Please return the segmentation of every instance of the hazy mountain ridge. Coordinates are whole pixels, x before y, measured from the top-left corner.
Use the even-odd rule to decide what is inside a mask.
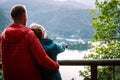
[[[91,23],[92,15],[89,14],[89,9],[87,9],[86,5],[80,3],[74,2],[63,2],[59,3],[52,0],[39,0],[41,1],[36,0],[32,1],[28,0],[11,0],[4,2],[0,2],[1,8],[4,9],[6,14],[10,14],[8,12],[12,5],[17,4],[25,4],[27,8],[29,17],[28,21],[28,25],[29,25],[33,22],[34,22],[38,23],[42,25],[46,28],[49,35],[49,36],[56,37],[54,36],[65,37],[70,37],[71,35],[75,35],[77,37],[85,39],[87,38],[90,39],[93,33],[93,29],[91,27]],[[81,5],[79,6],[78,6],[79,3]],[[10,19],[8,15],[7,17]],[[76,4],[78,5],[76,6],[75,4]],[[81,6],[83,7],[80,7]]]

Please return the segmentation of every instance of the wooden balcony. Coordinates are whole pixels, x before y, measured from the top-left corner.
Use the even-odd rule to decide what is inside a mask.
[[[120,66],[120,59],[84,59],[82,60],[60,60],[58,61],[61,67],[62,66],[91,66],[91,80],[97,80],[97,66]],[[2,68],[2,63],[0,63],[0,68]]]
[[[86,59],[88,60],[84,59],[86,60],[60,60],[58,61],[61,66],[91,66],[91,80],[97,80],[97,66],[120,66],[120,59]]]

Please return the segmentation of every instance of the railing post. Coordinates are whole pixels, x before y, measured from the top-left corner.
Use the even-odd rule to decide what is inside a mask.
[[[97,65],[91,65],[91,80],[97,80]]]

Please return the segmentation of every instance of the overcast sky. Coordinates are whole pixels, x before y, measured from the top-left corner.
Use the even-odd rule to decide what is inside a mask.
[[[54,0],[57,1],[75,1],[89,5],[93,6],[95,4],[95,0]],[[100,0],[98,1],[102,1],[104,0]]]

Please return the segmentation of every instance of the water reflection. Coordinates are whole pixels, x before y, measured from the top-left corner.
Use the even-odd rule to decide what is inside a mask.
[[[66,48],[65,52],[60,53],[57,58],[59,60],[76,60],[83,59],[83,56],[89,54],[89,50],[85,51],[71,50],[67,50]]]
[[[74,77],[74,80],[83,80],[83,77],[81,76],[79,76],[79,70],[84,70],[84,66],[60,66],[60,72],[63,79],[64,80],[72,80]],[[85,51],[71,50],[65,50],[65,52],[60,53],[57,58],[59,60],[77,60],[75,59],[79,60],[77,59],[83,59],[83,56],[89,54],[89,50]]]

